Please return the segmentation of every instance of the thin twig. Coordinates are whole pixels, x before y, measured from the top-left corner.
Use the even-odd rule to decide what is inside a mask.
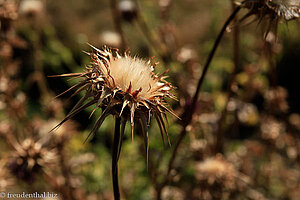
[[[190,107],[187,111],[187,117],[184,123],[183,122],[183,127],[181,132],[178,137],[177,141],[172,153],[168,166],[168,172],[166,178],[164,182],[167,182],[169,178],[170,173],[173,167],[174,162],[178,151],[178,149],[186,134],[187,133],[186,128],[190,123],[192,119],[192,117],[195,111],[195,106],[198,99],[199,93],[205,77],[208,70],[210,64],[223,35],[226,30],[227,27],[234,18],[241,8],[241,6],[237,6],[225,23],[219,34],[209,55],[198,83],[193,99],[193,101]]]
[[[112,160],[112,176],[113,184],[114,198],[115,200],[119,200],[120,199],[120,195],[118,179],[118,148],[120,140],[120,123],[121,119],[120,117],[116,117],[115,122],[115,129],[113,145]]]
[[[198,99],[199,93],[205,77],[211,62],[213,58],[221,40],[225,32],[227,27],[234,18],[241,8],[241,6],[237,6],[225,23],[216,40],[212,50],[210,53],[205,65],[203,69],[203,71],[199,80],[196,91],[194,95],[190,113],[189,122],[191,121],[191,118],[194,113],[194,109],[197,101]]]
[[[224,139],[224,127],[228,110],[227,109],[228,104],[231,98],[234,93],[232,88],[234,83],[235,77],[238,69],[239,63],[239,27],[237,22],[237,18],[234,18],[234,22],[235,26],[233,28],[233,55],[234,67],[230,75],[226,93],[227,95],[227,100],[224,108],[221,114],[221,116],[218,123],[218,126],[216,134],[216,138],[214,148],[214,152],[217,153],[223,153]],[[232,7],[233,11],[236,7],[236,4],[232,1]]]

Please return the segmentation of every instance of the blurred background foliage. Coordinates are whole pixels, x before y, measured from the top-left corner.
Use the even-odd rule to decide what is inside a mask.
[[[1,0],[0,17],[1,22],[0,61],[1,65],[0,84],[0,157],[0,191],[23,192],[41,192],[48,191],[59,193],[61,199],[113,199],[111,175],[111,152],[113,133],[113,117],[105,120],[98,133],[84,144],[90,129],[99,115],[99,111],[89,119],[91,108],[81,113],[53,133],[48,133],[70,110],[80,98],[80,94],[71,98],[69,93],[54,99],[77,81],[50,77],[48,75],[76,72],[81,72],[90,61],[90,57],[81,51],[90,51],[88,43],[100,48],[103,44],[129,51],[133,54],[146,59],[155,55],[154,60],[160,62],[155,71],[160,73],[170,68],[168,80],[178,88],[174,91],[179,101],[169,101],[175,113],[181,115],[190,103],[204,63],[225,20],[232,11],[232,2],[228,0],[187,0],[183,1],[161,0],[122,1],[96,0],[7,0]],[[147,171],[142,139],[138,135],[131,141],[129,124],[126,131],[119,166],[121,195],[123,199],[265,199],[300,199],[300,148],[299,144],[300,118],[299,72],[300,54],[300,29],[299,20],[279,24],[277,33],[270,32],[264,40],[264,32],[268,22],[232,23],[226,32],[205,79],[191,124],[187,127],[188,133],[178,150],[169,178],[165,181],[171,155],[181,128],[180,121],[168,115],[168,129],[172,146],[163,145],[157,124],[153,123],[150,130],[150,166]],[[221,152],[215,152],[214,146],[218,130],[223,136]],[[238,49],[234,49],[233,31],[238,26]],[[238,52],[238,65],[234,60],[234,52]],[[238,17],[242,17],[247,11],[242,10]]]

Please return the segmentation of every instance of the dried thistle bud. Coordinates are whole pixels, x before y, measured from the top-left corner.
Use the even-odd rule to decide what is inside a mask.
[[[13,1],[1,1],[0,4],[0,19],[6,19],[13,20],[17,19],[18,15],[17,10],[17,4]]]
[[[277,15],[284,19],[288,21],[289,20],[295,19],[300,17],[300,1],[298,0],[268,0],[267,4],[270,9],[275,10],[273,11],[277,13]]]
[[[267,15],[274,19],[281,18],[287,21],[300,17],[300,1],[298,0],[246,0],[242,3],[244,7],[249,9],[250,10],[249,14],[253,14],[258,15],[259,18],[263,18]]]
[[[103,32],[100,36],[100,40],[102,44],[106,44],[112,47],[113,47],[117,48],[121,46],[121,37],[119,33],[108,31]]]
[[[287,21],[295,19],[300,18],[300,0],[245,0],[241,3],[242,7],[246,8],[250,11],[239,21],[241,21],[253,15],[257,16],[260,22],[263,19],[267,19],[269,24],[267,28],[265,38],[268,34],[272,27],[276,30],[273,31],[276,32],[278,22],[281,20]]]
[[[249,177],[239,172],[237,168],[231,163],[220,155],[216,155],[215,157],[208,158],[203,161],[196,164],[196,178],[199,184],[202,191],[200,195],[203,199],[205,196],[204,192],[206,191],[210,196],[215,198],[211,199],[223,199],[222,197],[227,191],[234,192],[241,191],[245,191],[246,188],[250,181]],[[210,199],[209,197],[204,199]]]
[[[42,168],[47,167],[51,164],[56,163],[57,159],[56,150],[50,150],[45,147],[43,147],[41,143],[37,142],[30,138],[24,140],[21,144],[14,144],[16,150],[12,153],[10,162],[8,166],[11,172],[18,178],[25,181],[30,183],[34,181],[36,174],[40,172]]]
[[[136,19],[138,14],[137,6],[134,1],[128,0],[122,0],[124,1],[120,1],[119,5],[118,3],[118,8],[121,16],[124,21],[131,22]]]
[[[12,21],[17,19],[18,15],[18,13],[17,4],[14,2],[16,1],[0,1],[0,19],[1,25],[0,23],[1,31],[5,33],[9,31],[11,28],[11,23]]]
[[[66,91],[73,89],[77,89],[73,95],[82,91],[86,91],[85,95],[81,99],[70,112],[54,129],[58,127],[75,115],[86,108],[94,105],[95,107],[91,115],[93,114],[95,110],[101,108],[102,113],[88,136],[95,134],[105,119],[109,115],[113,115],[117,117],[121,117],[121,135],[123,135],[125,127],[126,121],[130,121],[133,136],[134,124],[137,123],[140,132],[145,139],[145,145],[147,153],[148,151],[148,126],[150,122],[150,116],[154,115],[158,123],[164,141],[164,133],[169,140],[164,118],[168,112],[176,116],[171,110],[167,108],[167,104],[165,101],[165,97],[175,98],[169,91],[173,88],[171,84],[166,81],[164,75],[167,71],[160,75],[155,75],[153,72],[155,65],[151,64],[150,59],[148,62],[144,60],[133,57],[126,53],[123,57],[119,54],[118,50],[105,47],[101,50],[91,46],[95,52],[87,54],[91,56],[92,61],[91,65],[86,67],[86,70],[82,73],[76,73],[57,75],[63,77],[72,77],[83,79]]]
[[[20,10],[20,14],[30,17],[34,17],[38,16],[43,13],[44,7],[44,5],[42,1],[38,0],[24,0],[22,1],[21,1],[19,9]]]

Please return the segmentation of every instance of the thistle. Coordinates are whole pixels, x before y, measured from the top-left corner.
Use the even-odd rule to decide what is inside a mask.
[[[104,46],[101,50],[90,45],[95,52],[87,53],[91,58],[91,64],[87,66],[85,71],[81,73],[76,73],[57,75],[55,76],[78,78],[83,79],[61,94],[73,89],[77,89],[72,96],[77,94],[82,91],[86,91],[84,95],[68,114],[54,129],[60,126],[69,119],[84,109],[93,105],[95,106],[91,114],[92,115],[96,109],[102,109],[102,113],[98,118],[87,139],[92,135],[94,135],[100,127],[107,116],[111,115],[115,115],[115,129],[113,149],[113,174],[114,190],[117,185],[114,180],[117,176],[117,162],[119,158],[126,122],[130,120],[131,128],[131,134],[133,139],[134,128],[136,123],[139,131],[143,137],[146,151],[147,165],[148,166],[149,139],[148,134],[148,128],[152,114],[156,119],[164,142],[165,135],[170,145],[170,142],[165,123],[166,117],[166,113],[170,113],[176,116],[168,107],[165,97],[176,98],[169,91],[173,89],[172,85],[165,80],[165,74],[168,70],[159,75],[153,73],[156,64],[151,64],[151,61],[145,61],[135,57],[131,57],[127,52],[124,56],[120,55],[117,49],[108,48]]]
[[[250,10],[249,14],[254,14],[258,15],[259,18],[263,18],[264,16],[269,15],[271,19],[274,19],[281,18],[287,21],[300,17],[300,1],[298,0],[245,0],[243,3],[244,7],[249,9]]]
[[[300,0],[246,0],[242,2],[241,6],[244,8],[248,9],[250,11],[239,21],[241,21],[253,15],[254,15],[261,21],[264,19],[268,19],[269,25],[266,33],[268,33],[272,27],[272,26],[275,27],[275,33],[276,31],[277,25],[280,20],[287,21],[289,21],[300,17]]]
[[[10,156],[10,161],[8,167],[10,170],[16,177],[29,183],[32,183],[35,179],[36,174],[41,171],[45,171],[49,170],[49,167],[56,163],[58,159],[56,149],[50,149],[44,146],[38,141],[36,141],[32,138],[27,138],[20,144],[17,143],[13,144],[15,149]]]

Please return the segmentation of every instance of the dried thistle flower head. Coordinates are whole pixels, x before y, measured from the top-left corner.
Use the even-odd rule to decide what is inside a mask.
[[[203,199],[210,199],[212,198],[203,198],[207,195],[214,197],[213,199],[224,199],[223,196],[227,192],[234,193],[238,191],[245,191],[246,185],[250,183],[250,179],[245,175],[239,172],[235,166],[230,162],[224,158],[219,154],[214,157],[208,158],[203,161],[196,164],[196,178],[199,184],[202,191],[200,195]]]
[[[7,34],[12,28],[12,21],[17,19],[18,17],[18,12],[17,3],[13,0],[9,1],[3,0],[1,1],[0,2],[0,22],[1,24],[0,29],[1,33]]]
[[[164,118],[167,111],[176,116],[171,110],[166,107],[165,97],[175,97],[169,92],[173,88],[171,84],[164,80],[166,72],[158,76],[153,73],[155,65],[151,64],[150,60],[146,61],[135,57],[131,57],[127,52],[123,57],[119,54],[118,50],[105,47],[98,49],[92,46],[94,53],[88,53],[91,57],[92,61],[91,65],[86,67],[86,70],[82,73],[76,73],[57,75],[63,77],[69,77],[82,78],[81,81],[66,91],[77,88],[73,95],[85,90],[86,92],[82,98],[74,107],[70,112],[54,129],[60,126],[66,121],[87,107],[94,105],[96,107],[91,114],[97,109],[102,108],[102,113],[88,136],[95,134],[107,116],[111,114],[121,118],[121,135],[123,137],[126,121],[130,121],[133,135],[134,124],[137,123],[140,130],[145,139],[145,145],[147,153],[148,151],[148,133],[147,128],[149,124],[151,115],[154,115],[158,123],[163,140],[165,133],[169,141]],[[87,100],[87,103],[83,103]]]
[[[249,14],[253,14],[258,15],[259,18],[263,18],[267,15],[274,19],[281,18],[287,21],[300,17],[300,1],[298,0],[246,0],[242,2],[244,7],[249,9],[250,10]]]
[[[206,159],[202,162],[198,163],[196,167],[197,171],[197,177],[199,180],[205,177],[205,179],[207,179],[211,177],[215,180],[220,177],[223,177],[228,176],[233,177],[233,174],[236,173],[235,170],[234,166],[225,160],[225,159],[218,155],[214,158],[210,158]]]
[[[18,178],[22,180],[26,181],[30,183],[34,181],[35,175],[37,173],[39,173],[42,168],[46,168],[56,163],[57,161],[57,155],[55,149],[50,150],[47,148],[42,146],[41,142],[37,142],[31,138],[27,138],[20,144],[14,144],[15,150],[11,155],[11,159],[8,166],[11,172]]]
[[[131,0],[121,0],[118,5],[118,9],[123,20],[131,23],[134,20],[138,17],[138,11],[137,6],[135,2]]]
[[[270,21],[268,21],[269,25],[266,32],[268,33],[272,27],[272,26],[275,27],[275,31],[276,33],[276,28],[279,21],[280,20],[289,21],[300,17],[300,0],[244,0],[242,3],[242,7],[246,8],[250,11],[240,20],[243,20],[253,15],[257,16],[257,17],[260,21],[266,18]]]
[[[21,0],[19,11],[20,9],[20,14],[30,17],[33,17],[43,13],[44,5],[42,1],[38,0],[23,0],[22,2]]]
[[[3,1],[4,0],[0,1],[0,18],[1,20],[5,18],[5,19],[14,20],[18,17],[17,9],[17,5],[15,1],[7,1],[5,0]]]
[[[111,31],[107,31],[103,32],[100,36],[100,40],[102,44],[107,44],[109,46],[114,47],[116,48],[121,47],[121,37],[119,33]]]

